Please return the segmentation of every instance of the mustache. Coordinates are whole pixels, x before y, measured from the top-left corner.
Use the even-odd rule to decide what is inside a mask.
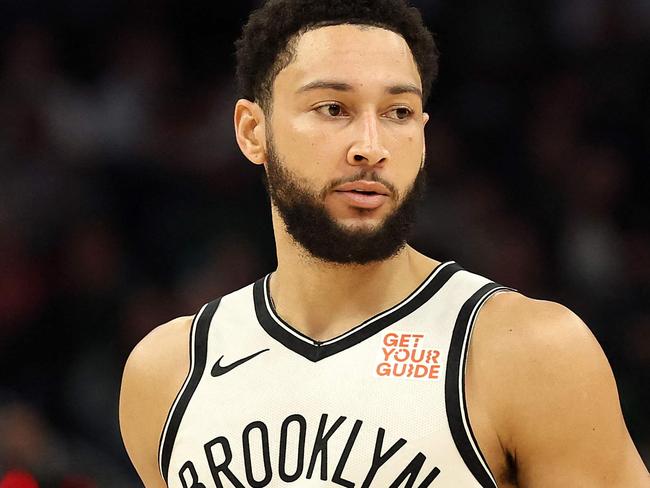
[[[320,197],[323,198],[335,188],[343,184],[356,182],[357,181],[371,181],[383,184],[391,193],[392,198],[399,199],[399,192],[394,185],[382,177],[375,171],[365,170],[353,175],[336,179],[330,182],[320,193]]]

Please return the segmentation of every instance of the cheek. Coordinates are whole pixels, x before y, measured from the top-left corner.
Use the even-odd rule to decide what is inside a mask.
[[[389,148],[394,157],[400,160],[404,160],[408,161],[417,156],[419,167],[419,158],[421,158],[424,142],[423,137],[412,130],[404,131],[405,132],[397,131],[391,134]]]
[[[395,146],[393,154],[397,169],[395,174],[397,181],[395,182],[402,191],[402,193],[411,186],[420,170],[422,160],[423,142],[422,138],[413,134],[400,137],[400,142]]]
[[[394,154],[402,154],[406,155],[415,152],[421,151],[423,143],[423,135],[421,127],[414,121],[404,125],[395,125],[387,123],[385,134],[385,141],[390,147]]]
[[[298,118],[287,123],[280,134],[275,134],[276,144],[285,158],[300,162],[304,169],[326,167],[328,162],[340,160],[341,142],[330,132]]]

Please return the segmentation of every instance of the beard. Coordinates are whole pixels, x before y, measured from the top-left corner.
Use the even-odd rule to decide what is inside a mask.
[[[333,264],[351,264],[362,265],[385,260],[398,254],[405,246],[416,215],[417,205],[424,195],[426,184],[426,176],[423,163],[414,182],[401,200],[393,185],[380,178],[376,172],[367,170],[353,176],[331,182],[318,194],[314,193],[297,176],[293,174],[281,163],[269,137],[267,168],[265,182],[273,205],[278,211],[290,236],[312,257]],[[376,181],[385,185],[391,192],[391,197],[397,204],[394,210],[375,226],[343,226],[330,216],[323,202],[326,195],[340,184],[360,180]]]

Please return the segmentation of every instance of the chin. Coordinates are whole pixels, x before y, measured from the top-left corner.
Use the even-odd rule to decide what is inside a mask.
[[[360,231],[371,232],[377,230],[383,224],[384,220],[383,218],[371,217],[349,217],[336,219],[336,222],[343,228],[350,231]]]
[[[328,213],[332,219],[342,225],[367,225],[374,226],[385,221],[393,209],[386,206],[384,206],[374,209],[367,209],[351,207],[347,207],[343,209],[336,209],[337,211],[328,210]]]

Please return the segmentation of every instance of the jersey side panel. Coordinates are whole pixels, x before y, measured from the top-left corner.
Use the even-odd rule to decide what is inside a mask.
[[[161,434],[158,457],[159,467],[163,479],[167,482],[167,474],[171,455],[179,427],[185,411],[200,381],[207,358],[207,338],[212,317],[219,306],[220,298],[203,306],[195,316],[192,323],[189,340],[190,366],[187,376],[171,407]]]
[[[481,451],[470,424],[465,395],[465,381],[468,351],[474,324],[482,307],[490,297],[497,293],[512,290],[494,283],[487,283],[469,298],[461,308],[453,331],[450,348],[450,360],[447,366],[446,381],[447,417],[454,442],[466,465],[483,487],[490,488],[495,488],[497,483]]]

